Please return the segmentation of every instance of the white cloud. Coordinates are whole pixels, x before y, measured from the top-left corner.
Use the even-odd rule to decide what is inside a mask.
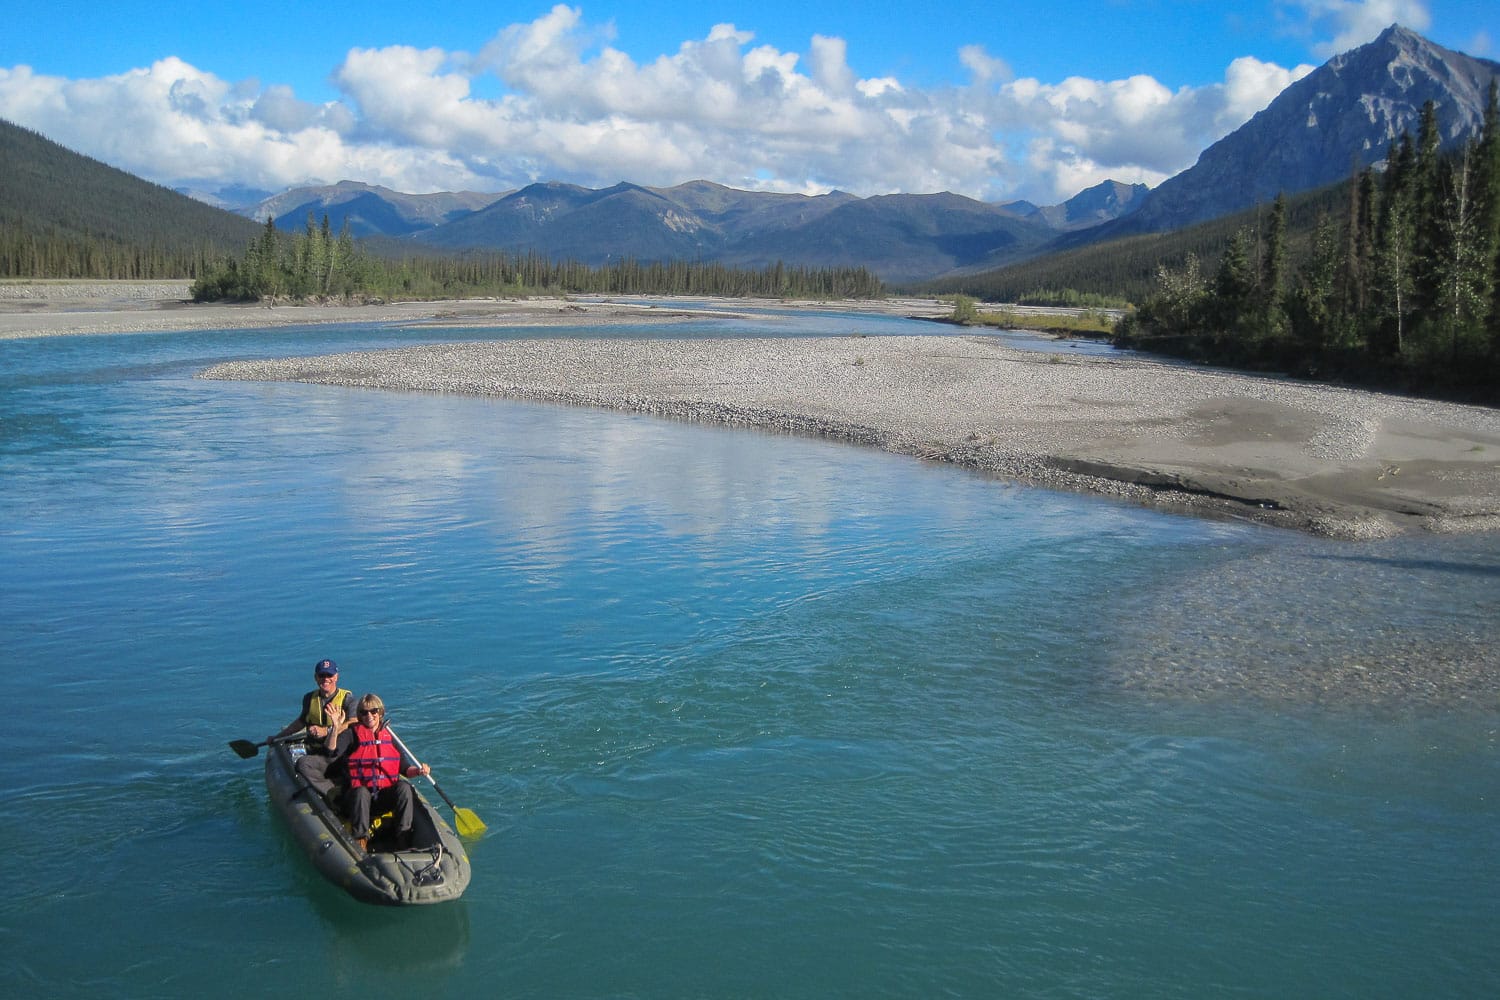
[[[268,188],[356,179],[409,191],[512,188],[541,178],[600,186],[622,180],[665,185],[702,177],[739,187],[810,192],[839,188],[861,194],[949,190],[989,200],[1059,201],[1104,178],[1155,183],[1191,164],[1205,146],[1239,125],[1310,66],[1289,70],[1248,57],[1233,61],[1220,84],[1173,91],[1145,74],[1114,81],[1015,79],[1007,63],[970,44],[954,53],[970,77],[966,85],[917,90],[892,77],[859,78],[843,38],[814,35],[805,55],[756,44],[753,33],[727,23],[641,64],[613,46],[611,30],[587,25],[579,8],[558,5],[532,22],[505,27],[473,55],[405,46],[351,50],[331,75],[340,99],[322,104],[306,103],[285,85],[226,81],[176,58],[164,59],[143,70],[88,81],[39,76],[23,65],[0,71],[0,115],[82,151],[162,183],[207,188],[235,183]]]
[[[981,45],[964,45],[959,50],[959,59],[963,66],[968,69],[976,81],[1001,83],[1013,80],[1014,74],[1009,64],[1005,60],[990,56]]]
[[[1239,126],[1268,104],[1284,87],[1313,69],[1306,65],[1288,70],[1244,56],[1230,64],[1223,83],[1171,91],[1152,77],[1141,75],[1109,82],[1072,77],[1053,85],[1026,77],[1000,86],[986,106],[986,118],[1018,134],[1027,134],[1026,159],[1032,173],[1051,182],[1040,194],[1063,199],[1083,188],[1107,179],[1154,184],[1192,164],[1201,150]]]
[[[1390,25],[1397,23],[1420,33],[1428,29],[1431,22],[1429,4],[1424,0],[1286,0],[1286,6],[1314,32],[1322,34],[1332,31],[1332,37],[1313,46],[1313,51],[1325,59],[1371,41]]]
[[[257,95],[250,107],[251,116],[271,129],[281,132],[291,133],[317,125],[324,116],[324,110],[316,105],[297,99],[291,88],[283,85],[273,85]],[[353,121],[347,114],[338,118],[338,123],[345,127],[352,127]]]
[[[1303,64],[1290,70],[1246,56],[1233,60],[1226,71],[1222,104],[1217,117],[1217,126],[1226,134],[1266,107],[1283,90],[1315,69],[1313,65]]]

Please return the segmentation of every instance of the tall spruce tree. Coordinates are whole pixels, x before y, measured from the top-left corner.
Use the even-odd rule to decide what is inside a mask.
[[[1429,99],[1421,109],[1414,161],[1410,177],[1411,217],[1414,241],[1411,263],[1413,268],[1413,290],[1416,308],[1425,315],[1435,303],[1442,279],[1437,266],[1443,237],[1441,220],[1446,199],[1444,188],[1444,173],[1439,152],[1441,137],[1435,102]]]
[[[1259,333],[1261,310],[1258,305],[1256,265],[1252,259],[1252,234],[1242,226],[1232,236],[1221,257],[1210,287],[1211,295],[1208,305],[1209,324],[1215,334],[1224,334],[1234,353],[1248,353],[1246,342]]]
[[[1500,80],[1491,80],[1480,133],[1475,148],[1474,164],[1476,201],[1482,236],[1491,241],[1500,240]]]
[[[1491,79],[1482,130],[1475,150],[1474,171],[1477,237],[1481,247],[1480,252],[1488,262],[1487,275],[1489,298],[1486,323],[1493,363],[1500,369],[1500,81]]]
[[[1303,366],[1309,370],[1316,370],[1318,359],[1331,347],[1342,340],[1342,324],[1338,307],[1338,279],[1342,258],[1337,229],[1332,220],[1325,214],[1319,220],[1313,241],[1313,251],[1298,272],[1295,288],[1290,295],[1287,308],[1290,330],[1301,352]]]
[[[1284,193],[1279,193],[1273,204],[1267,228],[1265,253],[1261,263],[1263,327],[1264,335],[1273,339],[1281,337],[1286,331],[1286,320],[1283,297],[1287,264],[1287,240],[1286,201]]]

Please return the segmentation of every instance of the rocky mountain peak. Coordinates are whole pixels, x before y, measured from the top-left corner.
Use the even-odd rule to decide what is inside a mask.
[[[1500,64],[1448,50],[1401,25],[1391,25],[1373,41],[1334,58],[1289,87],[1239,129],[1207,148],[1193,167],[1159,185],[1120,229],[1155,232],[1173,229],[1273,200],[1277,194],[1309,190],[1346,178],[1352,169],[1382,162],[1391,143],[1407,131],[1415,135],[1424,103],[1434,101],[1444,145],[1450,148],[1478,132],[1491,80],[1500,75]]]

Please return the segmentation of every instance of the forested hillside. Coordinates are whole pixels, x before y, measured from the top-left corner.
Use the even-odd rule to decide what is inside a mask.
[[[1272,205],[1268,204],[1172,232],[1133,236],[1076,247],[993,270],[949,277],[917,286],[916,290],[937,294],[961,294],[992,302],[1069,305],[1076,299],[1104,299],[1140,303],[1155,291],[1160,266],[1181,267],[1191,254],[1204,266],[1213,268],[1233,236],[1241,230],[1262,231]],[[1296,259],[1311,245],[1314,229],[1325,215],[1342,224],[1347,211],[1349,181],[1319,190],[1286,198],[1288,252]]]
[[[1481,136],[1453,154],[1440,154],[1438,112],[1432,101],[1424,106],[1417,137],[1405,136],[1393,146],[1383,175],[1366,168],[1347,190],[1347,208],[1340,221],[1326,214],[1314,229],[1310,246],[1299,256],[1290,249],[1283,201],[1278,200],[1261,231],[1239,230],[1231,237],[1211,272],[1190,256],[1180,267],[1160,267],[1157,288],[1118,334],[1122,343],[1223,363],[1268,368],[1322,378],[1353,378],[1420,392],[1455,392],[1486,401],[1500,400],[1500,86],[1492,83]]]
[[[1119,295],[1140,306],[1117,330],[1116,343],[1211,362],[1500,403],[1500,85],[1492,84],[1480,135],[1452,153],[1441,153],[1439,112],[1431,101],[1423,107],[1417,136],[1404,135],[1390,149],[1382,173],[1368,167],[1346,183],[1174,233],[1118,240],[931,287],[997,301],[1066,303],[1088,295]]]
[[[73,152],[29,130],[0,119],[0,277],[155,278],[192,278],[227,254],[239,254],[259,233],[255,222],[205,204]]]

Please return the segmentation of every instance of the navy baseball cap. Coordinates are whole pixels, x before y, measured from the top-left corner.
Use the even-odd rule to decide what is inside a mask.
[[[336,676],[339,671],[337,664],[333,661],[329,659],[322,659],[315,666],[315,676],[320,677]]]

